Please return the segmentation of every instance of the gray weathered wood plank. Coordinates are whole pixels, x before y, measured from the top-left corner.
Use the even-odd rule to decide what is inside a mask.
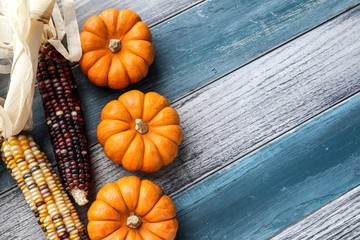
[[[188,189],[176,195],[174,199],[178,210],[179,228],[178,239],[239,239],[243,240],[252,239],[266,239],[287,226],[326,204],[338,196],[360,184],[358,164],[360,160],[360,92],[339,104],[320,114],[289,132],[242,158],[226,168],[219,171]]]
[[[12,188],[12,189],[1,194],[1,213],[0,222],[1,226],[0,235],[0,239],[12,240],[25,239],[23,240],[45,239],[42,231],[40,227],[37,223],[36,219],[26,202],[22,195],[20,189],[16,188]]]
[[[172,104],[179,112],[184,133],[184,140],[180,148],[179,155],[175,162],[156,173],[145,175],[160,182],[166,191],[172,193],[179,191],[234,161],[262,145],[314,116],[360,90],[359,78],[360,34],[360,7],[352,11],[276,50],[244,67]],[[101,184],[129,173],[105,158],[102,148],[97,145],[93,149],[95,159],[93,159],[95,176],[95,181]]]
[[[177,101],[172,105],[179,111],[184,132],[184,140],[181,146],[179,155],[175,162],[156,173],[146,175],[137,173],[137,175],[154,180],[162,186],[165,192],[174,196],[180,191],[220,169],[289,130],[360,90],[358,65],[360,53],[359,35],[360,31],[360,8],[356,8],[325,24],[236,71]],[[1,195],[1,201],[6,204],[1,204],[0,234],[19,236],[23,239],[41,238],[41,232],[35,226],[32,214],[26,211],[25,203],[19,191],[13,188]],[[95,185],[92,194],[92,200],[96,191],[108,181],[113,181],[122,176],[132,174],[105,158],[99,144],[92,147],[92,160],[94,164],[94,175]],[[82,219],[86,221],[86,207],[79,209],[82,214]],[[23,210],[15,211],[18,207]]]
[[[85,76],[75,67],[74,72],[81,93],[82,107],[85,117],[87,133],[91,144],[96,143],[95,130],[99,120],[100,111],[105,103],[117,97],[121,93],[130,89],[135,88],[145,91],[156,91],[164,95],[171,101],[181,98],[190,92],[215,80],[247,63],[262,54],[305,31],[359,3],[359,0],[340,0],[324,2],[320,0],[294,1],[289,0],[281,2],[275,0],[267,1],[259,0],[255,1],[231,0],[223,1],[206,1],[180,14],[153,27],[152,29],[157,57],[150,70],[148,77],[138,84],[121,91],[114,91],[104,88],[99,88],[89,83]],[[39,96],[34,99],[34,120],[35,124],[33,134],[48,156],[53,160],[53,151],[50,142]],[[12,183],[8,176],[1,173],[0,191],[9,187]],[[4,166],[0,162],[0,172],[4,172]]]
[[[326,239],[340,239],[345,240],[360,239],[360,221],[359,217],[360,211],[360,186],[358,186],[311,214],[300,221],[290,226],[271,238],[273,240],[289,240]]]
[[[101,11],[102,11],[108,8],[126,9],[130,9],[134,11],[139,14],[144,22],[151,26],[155,25],[191,7],[206,0],[179,0],[174,2],[163,0],[147,1],[145,5],[142,1],[136,1],[126,0],[120,1],[104,0],[100,1],[94,0],[75,0],[75,5],[78,25],[81,32],[83,26],[87,19],[93,15],[99,15]],[[6,97],[7,87],[8,87],[9,75],[5,74],[0,74],[0,97]],[[57,1],[61,8],[61,0],[57,0]]]
[[[93,15],[98,15],[102,11],[108,8],[126,9],[130,9],[138,13],[145,22],[151,26],[152,26],[195,5],[206,0],[179,0],[175,1],[159,0],[147,1],[145,2],[141,1],[121,0],[123,1],[104,0],[100,1],[96,0],[75,0],[77,17],[79,26],[81,30],[85,22],[89,17]]]

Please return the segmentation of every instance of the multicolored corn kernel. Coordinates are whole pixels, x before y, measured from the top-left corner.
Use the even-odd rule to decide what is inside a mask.
[[[21,190],[27,202],[34,214],[41,228],[48,239],[89,239],[84,226],[81,222],[75,209],[65,191],[59,179],[47,158],[40,150],[30,135],[19,135],[18,136],[9,138],[2,142],[1,149],[2,159]]]
[[[80,103],[77,91],[77,87],[74,80],[69,62],[50,44],[46,44],[40,48],[38,62],[37,79],[39,91],[41,96],[51,141],[54,151],[56,160],[60,173],[60,177],[66,190],[72,195],[74,199],[79,205],[83,205],[88,202],[86,197],[90,187],[92,177],[91,174],[91,165],[87,143],[87,139],[84,127],[84,120],[81,112]]]

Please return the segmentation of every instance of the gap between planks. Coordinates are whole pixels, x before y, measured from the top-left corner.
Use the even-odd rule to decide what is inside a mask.
[[[285,11],[283,18],[288,18],[289,10],[298,10],[299,15],[293,19],[284,21],[280,24],[277,20],[266,15],[264,11],[268,11],[267,7],[259,4],[260,13],[251,13],[250,15],[264,20],[269,21],[268,26],[275,30],[273,34],[267,37],[271,40],[265,40],[250,41],[249,36],[235,40],[238,42],[247,41],[247,47],[243,48],[233,49],[239,53],[243,51],[247,53],[247,48],[253,48],[261,42],[266,42],[267,47],[271,48],[282,42],[283,34],[280,34],[282,27],[289,30],[284,32],[285,35],[290,37],[310,28],[327,19],[327,17],[332,16],[354,5],[355,1],[335,1],[328,6],[320,1],[312,0],[305,3],[301,3],[288,7],[289,2],[279,3],[265,3],[272,7],[278,11]],[[93,131],[88,131],[91,136],[91,141],[95,142],[94,129],[98,120],[99,109],[107,99],[111,99],[115,98],[115,91],[108,91],[102,92],[102,89],[91,86],[85,78],[76,67],[74,75],[80,85],[78,89],[85,89],[82,95],[90,93],[82,99],[82,106],[86,114],[85,118],[87,124],[86,128]],[[182,86],[182,79],[176,79],[183,73],[183,69],[178,69],[174,72],[168,70],[169,66],[165,66],[162,75],[166,75],[170,74],[168,78],[175,78],[160,84],[143,81],[139,85],[133,86],[127,90],[134,88],[138,88],[143,91],[147,89],[153,91],[164,91],[169,95],[171,101],[183,99],[181,96],[188,93],[176,90]],[[217,15],[213,16],[216,12],[221,11],[223,2],[209,1],[204,1],[200,6],[198,5],[175,17],[176,20],[166,21],[165,25],[169,24],[172,25],[164,30],[163,34],[170,34],[172,27],[178,28],[176,23],[180,24],[188,17],[199,18],[198,13],[200,10],[207,14],[208,19],[215,17],[220,17]],[[34,116],[35,128],[37,130],[32,133],[47,156],[54,161],[53,154],[50,143],[39,97],[37,97],[34,101],[36,115]],[[191,85],[187,91],[194,89],[198,90],[209,82],[214,82],[213,79],[219,80],[219,76],[225,76],[229,72],[224,69],[222,71],[212,75],[208,78],[207,74],[207,70],[204,70],[206,74],[199,74],[202,76],[198,79],[199,73],[190,80],[186,77],[187,81]],[[239,69],[238,67],[247,62],[246,58],[253,59],[260,53],[251,51],[245,55],[245,59],[241,58],[237,58],[232,61],[235,69]],[[7,174],[2,174],[1,181],[1,190],[11,185],[15,186]],[[254,35],[264,34],[264,29],[250,25],[250,29],[245,28],[244,32],[250,31]],[[163,49],[161,53],[166,57],[171,52]],[[289,25],[294,25],[293,29],[301,26],[299,31],[285,27]],[[231,51],[222,51],[222,55],[227,56]],[[0,172],[6,171],[3,165],[0,165]],[[211,41],[201,47],[206,49],[206,45],[212,45]],[[321,14],[326,8],[330,8],[325,14]],[[165,47],[167,50],[173,48],[173,44],[169,47]],[[231,1],[227,1],[227,4],[235,4]],[[212,19],[208,24],[215,24]],[[178,34],[181,34],[184,29],[180,29]],[[224,47],[228,43],[224,42],[221,46]],[[169,91],[165,91],[169,86],[172,86]],[[248,5],[242,7],[253,6],[247,2]],[[247,21],[247,16],[244,16],[244,21]],[[145,6],[144,12],[149,11]],[[95,93],[92,91],[101,92],[100,94]],[[303,18],[308,15],[313,17]],[[267,16],[259,16],[263,13]],[[210,58],[212,53],[207,57],[203,58]],[[234,70],[229,68],[230,73]],[[265,52],[269,49],[263,48]],[[256,9],[249,9],[256,12]],[[233,23],[233,18],[229,21]],[[157,32],[158,37],[162,37]],[[157,28],[161,27],[157,24]],[[203,69],[200,65],[199,69]],[[152,78],[155,77],[153,73]],[[229,20],[225,19],[228,23]],[[155,32],[159,31],[158,28]],[[308,19],[311,19],[310,23]],[[96,100],[94,96],[97,96]],[[155,76],[160,78],[160,76]],[[105,93],[105,95],[100,95]]]
[[[297,2],[287,1],[281,3],[275,0],[267,1],[258,0],[254,2],[224,0],[226,1],[206,1],[171,19],[158,25],[152,29],[156,53],[157,57],[150,69],[149,75],[141,82],[122,91],[113,91],[109,89],[99,88],[91,85],[77,67],[74,72],[79,88],[85,91],[80,95],[82,102],[82,107],[86,114],[85,118],[90,142],[97,142],[93,131],[96,127],[100,110],[108,101],[117,98],[122,92],[136,88],[143,91],[155,91],[165,96],[172,102],[176,99],[231,71],[271,48],[343,11],[359,3],[359,0],[336,1],[324,3],[320,0],[310,0],[306,2]],[[34,116],[37,130],[33,135],[49,156],[53,156],[49,146],[46,128],[37,97],[34,111],[39,115]],[[248,23],[250,17],[261,20],[266,26],[260,24]],[[208,35],[209,27],[218,33]],[[267,12],[271,10],[279,15],[275,17]],[[222,25],[229,25],[231,29],[226,28]],[[221,11],[228,11],[227,15]],[[297,16],[292,16],[295,11]]]
[[[181,100],[188,97],[190,95],[194,94],[198,91],[201,91],[201,89],[227,76],[232,74],[240,69],[245,66],[250,64],[255,61],[276,50],[291,42],[304,35],[312,31],[317,28],[330,22],[349,11],[358,8],[360,4],[357,4],[332,17],[316,26],[313,27],[308,29],[301,33],[292,37],[280,44],[271,48],[267,51],[261,54],[260,55],[250,59],[245,63],[237,68],[235,68],[231,71],[228,72],[223,75],[221,75],[217,78],[214,79],[203,85],[198,87],[186,94],[176,99],[171,104],[175,104]],[[326,112],[326,109],[322,110]],[[294,126],[295,129],[298,126]],[[321,114],[321,112],[318,113]]]
[[[154,180],[162,186],[166,193],[172,194],[178,189],[193,183],[199,179],[203,174],[211,169],[228,166],[229,162],[239,159],[258,147],[280,135],[297,125],[314,116],[358,91],[360,87],[359,82],[358,62],[360,47],[359,39],[360,15],[358,7],[270,53],[220,80],[181,100],[174,105],[180,113],[185,134],[177,160],[157,173],[148,175],[142,174],[137,175]],[[26,211],[27,206],[17,188],[2,194],[2,199],[7,202],[14,202],[14,208],[7,205],[0,206],[1,211],[7,221],[0,225],[0,233],[17,231],[13,236],[27,236],[30,230],[30,236],[39,236],[43,234],[35,228],[26,229],[19,226],[24,222],[31,222],[28,226],[35,225],[32,214]],[[93,200],[96,191],[106,182],[115,180],[122,176],[131,174],[105,158],[99,145],[92,146],[92,155],[94,163],[94,178],[96,183],[91,194]],[[87,207],[79,208],[82,220],[86,222],[86,215]],[[200,107],[204,102],[208,104],[206,108]],[[230,126],[226,126],[229,122],[234,123]],[[215,132],[209,131],[214,128]],[[18,216],[22,216],[21,221]]]
[[[78,18],[79,28],[81,29],[88,18],[93,15],[99,15],[101,11],[102,11],[108,8],[126,9],[130,9],[136,11],[147,24],[151,27],[155,26],[169,19],[182,13],[195,6],[208,0],[179,0],[175,2],[171,2],[164,0],[160,0],[144,3],[140,1],[116,1],[106,0],[99,2],[95,0],[89,0],[87,1],[78,1],[76,4],[77,20]],[[95,9],[94,6],[98,6]]]
[[[187,187],[203,178],[209,172],[216,171],[228,165],[261,146],[338,103],[360,90],[357,67],[360,45],[357,40],[359,36],[357,25],[359,21],[359,7],[336,19],[261,58],[231,74],[199,90],[192,95],[182,99],[173,104],[180,114],[185,135],[184,140],[180,147],[179,156],[174,162],[157,173],[149,174],[138,174],[144,177],[148,177],[161,182],[167,192],[173,194]],[[101,146],[97,144],[92,149],[95,172],[95,178],[98,182],[103,183],[131,173],[115,165],[104,156]],[[354,22],[347,19],[351,15]],[[202,104],[207,104],[205,109]]]
[[[360,213],[360,186],[357,186],[324,206],[305,217],[298,222],[294,223],[288,227],[277,233],[270,239],[273,240],[296,240],[319,239],[340,239],[344,240],[349,239],[360,239],[360,221],[358,217]],[[316,233],[314,237],[314,232]]]

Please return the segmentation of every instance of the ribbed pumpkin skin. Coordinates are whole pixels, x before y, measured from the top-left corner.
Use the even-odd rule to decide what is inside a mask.
[[[88,225],[88,234],[92,240],[98,240],[102,239],[106,240],[125,239],[129,240],[136,239],[161,239],[170,240],[175,238],[178,227],[178,222],[176,218],[176,208],[170,197],[164,195],[160,187],[154,183],[148,180],[142,180],[135,176],[128,176],[120,179],[114,183],[108,183],[101,188],[97,194],[96,200],[92,204],[89,209],[87,214],[89,222]],[[136,215],[141,221],[140,225],[136,228],[132,228],[127,225],[127,219],[132,215]]]
[[[80,37],[83,54],[79,63],[82,71],[89,79],[94,84],[98,86],[107,86],[113,89],[122,89],[130,84],[137,83],[147,75],[149,66],[153,63],[154,57],[154,49],[152,43],[152,36],[148,27],[135,12],[128,10],[119,10],[111,8],[103,11],[99,16],[91,16],[84,25]],[[119,49],[115,51],[109,46],[111,39],[120,41]]]
[[[97,135],[99,143],[103,146],[105,155],[114,162],[121,165],[131,171],[153,172],[158,170],[163,166],[172,162],[178,154],[178,146],[182,140],[182,130],[180,126],[180,119],[176,110],[170,106],[168,100],[164,97],[154,92],[150,92],[145,94],[137,90],[133,90],[123,94],[116,100],[111,101],[104,106],[101,113],[101,120],[97,128]],[[140,119],[147,127],[147,132],[142,134],[136,130],[136,119]]]

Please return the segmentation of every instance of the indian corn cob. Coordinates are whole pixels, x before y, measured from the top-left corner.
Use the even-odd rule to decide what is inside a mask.
[[[80,104],[77,91],[77,87],[74,81],[71,68],[68,61],[50,44],[46,44],[41,47],[39,52],[37,76],[38,87],[41,96],[46,118],[51,141],[54,151],[57,164],[64,187],[73,197],[76,203],[83,205],[88,202],[87,197],[91,182],[91,167],[86,135],[84,128],[84,120],[81,113]]]
[[[3,160],[24,196],[27,202],[37,219],[39,224],[44,232],[45,236],[49,239],[89,239],[84,226],[81,222],[73,205],[63,187],[56,173],[45,155],[40,150],[33,138],[29,135],[18,135],[9,138],[3,141],[1,147],[2,160]]]

